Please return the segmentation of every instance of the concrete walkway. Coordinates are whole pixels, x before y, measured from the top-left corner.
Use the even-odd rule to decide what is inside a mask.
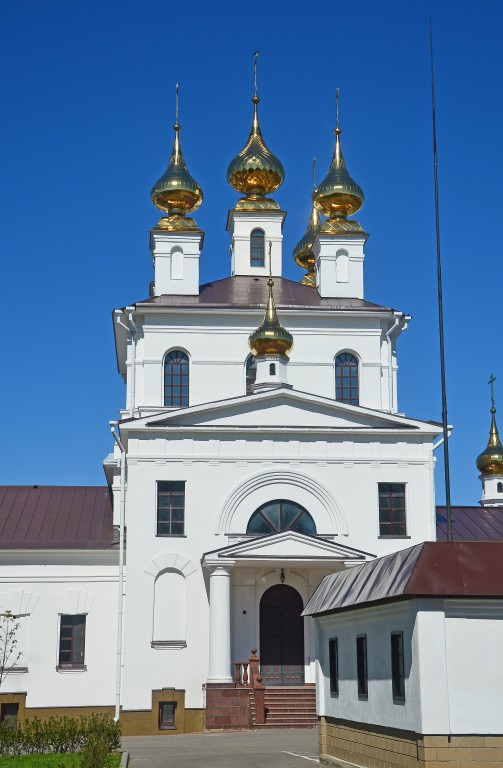
[[[144,737],[123,737],[123,748],[130,753],[129,768],[308,768],[318,763],[317,742],[317,728],[313,729],[273,729],[266,731],[252,731],[225,733],[213,733]]]

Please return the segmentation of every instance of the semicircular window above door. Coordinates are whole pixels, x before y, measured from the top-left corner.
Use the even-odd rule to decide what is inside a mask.
[[[249,520],[246,533],[251,534],[265,535],[278,533],[283,531],[290,530],[305,534],[316,535],[316,527],[313,519],[309,513],[300,505],[290,501],[281,499],[268,502],[259,507],[253,514]]]

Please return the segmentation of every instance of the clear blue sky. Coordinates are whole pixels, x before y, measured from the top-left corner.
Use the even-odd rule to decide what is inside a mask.
[[[326,172],[333,148],[334,90],[339,86],[343,148],[350,172],[366,192],[366,204],[357,217],[367,232],[366,298],[413,314],[413,321],[399,342],[399,408],[411,416],[440,420],[428,34],[428,19],[433,16],[436,57],[437,108],[449,419],[456,427],[450,444],[453,502],[476,504],[481,492],[474,461],[485,445],[489,426],[489,373],[494,371],[503,430],[503,367],[501,341],[502,246],[499,230],[502,206],[501,95],[503,4],[499,1],[312,3],[182,3],[98,0],[2,0],[1,9],[1,209],[3,369],[0,386],[3,409],[1,483],[86,484],[103,483],[101,462],[112,446],[108,425],[124,402],[124,385],[116,372],[111,310],[146,297],[152,273],[147,238],[159,215],[149,199],[149,189],[165,168],[171,150],[174,82],[180,82],[182,144],[189,168],[205,191],[205,202],[195,217],[206,234],[201,266],[203,281],[228,276],[230,268],[225,215],[237,198],[226,182],[227,163],[245,143],[251,118],[252,54],[258,47],[261,124],[267,143],[285,165],[287,181],[275,197],[288,214],[284,232],[284,274],[295,280],[302,274],[289,258],[309,216],[312,155],[318,158],[319,178]],[[440,457],[437,470],[438,502],[443,498]]]

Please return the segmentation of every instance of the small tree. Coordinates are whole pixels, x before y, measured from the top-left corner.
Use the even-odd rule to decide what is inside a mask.
[[[22,655],[22,652],[17,650],[17,643],[16,634],[20,624],[15,622],[15,618],[9,609],[0,614],[0,687],[1,687],[7,675],[17,663]]]

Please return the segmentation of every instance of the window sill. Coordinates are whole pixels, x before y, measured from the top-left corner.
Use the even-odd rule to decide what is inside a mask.
[[[55,670],[59,673],[72,673],[87,672],[87,665],[57,665]]]
[[[358,694],[358,699],[362,701],[368,701],[368,694]]]
[[[393,697],[393,704],[400,705],[405,705],[405,697]]]
[[[151,641],[151,647],[155,649],[169,649],[176,650],[186,648],[187,644],[185,640],[175,640],[171,641]]]
[[[187,538],[187,534],[161,534],[157,533],[154,535],[158,538]]]
[[[8,675],[13,674],[21,674],[28,673],[29,671],[28,667],[17,666],[7,670],[6,674]]]
[[[378,539],[401,539],[406,540],[411,539],[411,535],[396,535],[390,534],[388,535],[380,535],[379,534]]]
[[[171,730],[176,731],[177,729],[177,727],[173,725],[174,726],[159,726],[159,731]]]

